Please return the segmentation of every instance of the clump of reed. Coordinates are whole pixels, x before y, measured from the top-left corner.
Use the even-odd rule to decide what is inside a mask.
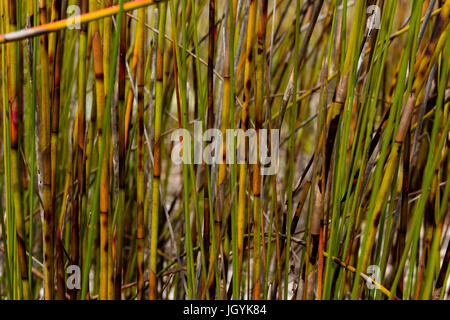
[[[5,0],[0,2],[1,171],[0,262],[0,298],[5,299],[398,299],[448,299],[450,270],[449,159],[449,112],[450,0],[314,0],[129,0]],[[257,139],[252,142],[239,135],[213,151],[218,158],[236,157],[241,150],[247,150],[244,163],[173,162],[174,152],[193,159],[194,142],[177,129],[193,133],[196,129],[218,129],[224,138],[228,129],[255,130]],[[263,130],[279,135],[279,158],[275,175],[261,174],[266,162],[249,163],[251,143],[256,153],[275,142],[258,134]],[[205,148],[213,146],[211,139],[200,143]]]

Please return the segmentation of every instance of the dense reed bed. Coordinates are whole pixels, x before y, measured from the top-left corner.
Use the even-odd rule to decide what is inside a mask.
[[[0,0],[1,137],[0,298],[11,299],[449,299],[450,229],[449,200],[450,0],[110,0]]]

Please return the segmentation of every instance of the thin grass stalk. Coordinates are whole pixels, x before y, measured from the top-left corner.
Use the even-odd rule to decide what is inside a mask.
[[[252,0],[250,2],[249,17],[247,29],[246,54],[244,81],[245,84],[244,89],[244,95],[243,106],[241,112],[240,127],[244,132],[248,127],[248,123],[249,103],[251,98],[252,80],[252,72],[253,50],[255,21],[256,19],[256,1]],[[238,284],[240,287],[241,278],[243,253],[245,220],[246,202],[246,180],[247,172],[246,163],[239,163],[239,184],[237,232],[238,236],[238,261],[239,269],[238,278],[239,276]],[[241,150],[245,150],[245,136],[241,135],[239,143]]]
[[[30,64],[31,82],[31,96],[29,110],[30,110],[29,127],[26,129],[29,134],[29,142],[31,157],[31,166],[30,181],[29,181],[31,188],[29,200],[29,217],[32,217],[34,210],[34,181],[35,175],[36,153],[36,145],[35,141],[36,127],[36,78],[37,80],[36,70],[38,50],[38,39],[34,38],[32,41],[32,51],[31,55],[32,63]],[[39,24],[38,7],[37,1],[30,1],[29,5],[30,15],[30,23],[32,20],[35,27]],[[29,223],[29,235],[28,252],[31,253],[33,245],[33,223]],[[31,279],[32,269],[32,254],[28,254],[28,263],[29,269],[28,274],[28,278]],[[32,293],[32,285],[29,286]]]
[[[200,290],[198,290],[198,297],[201,299],[204,295],[209,300],[209,291],[205,290],[205,286],[207,279],[209,252],[209,226],[206,221],[209,221],[209,215],[203,218],[203,233],[201,237],[199,237],[200,257],[202,265],[202,277],[200,286]],[[199,59],[193,59],[193,66],[194,71],[193,76],[193,84],[195,104],[194,107],[194,117],[204,119],[202,115],[204,112],[204,101],[206,98],[205,91],[202,85],[202,80],[200,68],[200,63]],[[190,165],[189,170],[189,174],[192,185],[192,204],[195,214],[196,230],[202,230],[202,218],[199,211],[201,207],[196,192],[198,192],[203,182],[197,180],[201,172],[200,166],[195,167]],[[199,48],[199,41],[197,31],[198,22],[194,23],[191,31],[194,44],[194,48],[193,52],[198,52]],[[197,13],[196,8],[195,1],[191,0],[192,15],[194,16],[194,21],[198,21],[200,9]],[[199,187],[195,187],[198,183]]]
[[[130,128],[131,116],[132,114],[134,97],[135,93],[133,92],[131,84],[130,83],[127,93],[126,103],[125,120],[125,137],[126,147],[127,147],[130,140],[128,137],[129,132]],[[137,55],[138,51],[137,48],[137,42],[135,42],[134,46],[132,63],[131,66],[132,79],[135,79],[136,75],[136,69],[138,56]]]
[[[108,272],[108,261],[109,235],[109,227],[108,223],[109,219],[109,162],[108,151],[101,164],[102,170],[100,192],[100,263],[101,267],[100,274],[100,299],[105,300],[108,298],[108,285],[109,281]],[[104,76],[103,69],[103,62],[101,42],[98,21],[91,22],[92,32],[92,44],[94,64],[95,74],[95,82],[97,114],[97,132],[99,151],[101,147],[103,133],[108,135],[107,128],[103,128],[105,101]],[[90,0],[89,5],[91,11],[95,10],[97,6],[95,1]],[[107,145],[109,140],[107,136]],[[107,146],[104,147],[108,150]]]
[[[229,127],[230,113],[230,61],[230,45],[229,36],[230,38],[230,31],[225,28],[225,44],[224,69],[224,73],[223,80],[224,78],[223,89],[223,99],[221,121],[221,136],[225,138],[226,130]],[[226,179],[226,145],[222,143],[221,148],[221,162],[219,163],[218,178],[217,188],[215,197],[216,203],[215,207],[218,212],[223,212],[225,203]],[[227,25],[230,26],[230,20],[229,18]],[[230,4],[227,5],[230,11]],[[233,14],[229,12],[229,16]]]
[[[63,58],[62,52],[64,43],[64,32],[61,31],[54,34],[55,36],[55,50],[53,70],[50,74],[52,80],[52,101],[51,124],[51,145],[52,181],[52,209],[56,213],[56,175],[58,164],[57,160],[59,128],[60,98],[60,88]],[[55,247],[56,251],[55,255],[57,274],[57,298],[61,300],[65,299],[65,292],[63,254],[61,228],[57,228],[56,241]],[[52,19],[56,20],[60,18],[62,9],[63,10],[61,1],[54,0],[52,7]],[[50,61],[52,60],[50,55],[49,57]]]
[[[103,22],[103,29],[102,38],[103,50],[102,54],[103,60],[104,84],[105,88],[108,88],[109,74],[110,54],[111,44],[112,22],[112,17],[105,17],[102,22]],[[104,0],[104,9],[111,7],[111,0]]]
[[[73,217],[72,222],[77,224],[77,221],[86,221],[84,211],[86,200],[86,175],[84,158],[85,160],[85,140],[86,118],[86,90],[87,80],[86,69],[87,71],[86,63],[87,41],[87,25],[82,25],[81,28],[79,38],[79,45],[78,82],[78,96],[77,119],[77,130],[78,134],[77,141],[78,146],[77,153],[77,172],[78,194],[77,208],[78,208],[77,216]],[[73,263],[78,264],[80,253],[80,246],[72,245],[71,256]],[[88,0],[80,0],[79,3],[81,9],[81,13],[86,13],[88,10]],[[77,292],[72,292],[72,299],[76,298]],[[74,232],[77,229],[76,226],[72,226]]]
[[[111,105],[110,116],[110,121],[107,125],[107,132],[106,130],[107,138],[106,142],[107,144],[107,157],[108,163],[106,164],[107,172],[106,185],[107,183],[108,207],[108,228],[107,226],[108,234],[107,271],[107,300],[115,300],[115,270],[116,248],[116,230],[115,228],[117,216],[117,208],[115,205],[118,198],[118,190],[117,186],[118,176],[118,170],[117,165],[118,161],[117,146],[118,142],[116,122],[117,118],[117,100]],[[120,29],[119,38],[122,33]],[[116,94],[113,99],[116,99]]]
[[[214,289],[221,285],[217,281],[217,273],[213,270],[217,270],[217,262],[220,238],[221,213],[212,206],[211,187],[210,175],[212,166],[205,163],[204,168],[204,180],[203,184],[204,196],[204,219],[209,220],[210,222],[206,223],[207,229],[211,224],[211,220],[213,221],[213,231],[210,235],[212,240],[206,239],[206,241],[210,241],[211,244],[209,254],[208,276],[207,289],[209,289],[209,294],[214,296]],[[207,83],[207,94],[206,129],[212,129],[214,125],[215,112],[214,99],[214,75],[213,73],[216,42],[215,38],[216,32],[215,18],[216,14],[216,7],[215,0],[209,0],[208,29],[208,60]]]
[[[11,188],[11,147],[9,122],[3,123],[3,145],[5,181],[5,202],[6,216],[4,225],[2,220],[2,230],[7,230],[9,236],[4,240],[5,248],[5,253],[7,257],[7,269],[9,292],[9,296],[13,299],[17,297],[15,279],[16,279],[15,274],[19,271],[14,261],[16,245],[15,241],[17,232],[14,224],[15,220],[13,212],[12,203],[13,202]],[[2,101],[3,119],[7,119],[10,115],[10,113],[5,106],[9,106],[8,95],[8,88],[3,79],[7,79],[7,53],[6,46],[2,46]],[[1,25],[2,28],[7,25],[6,18],[5,9],[2,2],[0,9],[5,23]]]
[[[157,259],[158,225],[160,204],[159,201],[159,190],[161,171],[161,128],[163,108],[163,89],[164,67],[164,61],[165,41],[164,36],[166,25],[167,7],[166,3],[158,3],[159,19],[159,30],[156,56],[155,91],[155,114],[154,145],[154,161],[153,174],[152,197],[151,233],[150,252],[149,294],[149,300],[155,300],[157,296],[156,269]]]
[[[189,188],[194,195],[195,195],[195,183],[191,183],[189,179],[189,171],[193,173],[193,167],[183,163],[184,200],[185,224],[186,236],[185,243],[187,259],[187,281],[188,299],[193,299],[197,295],[195,280],[195,274],[193,248],[193,233],[191,225],[189,198]],[[187,59],[185,50],[179,50],[175,36],[173,34],[174,44],[173,50],[175,60],[181,64],[180,73],[180,82],[176,80],[176,83],[179,87],[180,94],[181,114],[179,117],[179,122],[183,128],[187,128],[189,115],[187,96]],[[186,49],[188,38],[186,25],[187,13],[187,0],[181,0],[181,27],[182,47]],[[189,140],[182,140],[183,144],[183,150],[187,150],[190,149]],[[202,279],[206,279],[206,270],[204,266],[202,269]],[[174,12],[173,5],[171,5],[172,20]],[[194,196],[193,202],[197,202],[196,197]],[[198,216],[197,211],[195,208],[195,215]],[[172,26],[172,35],[175,29]],[[204,243],[201,239],[199,243]],[[203,265],[204,258],[203,257],[202,263]]]
[[[44,288],[45,298],[47,300],[53,299],[54,285],[54,216],[52,210],[51,183],[51,134],[50,111],[51,113],[50,98],[49,72],[46,36],[42,35],[40,38],[41,77],[41,94],[40,117],[40,131],[41,151],[43,167],[43,205],[44,215],[43,219],[44,223],[43,231],[44,245],[45,284]],[[47,20],[46,15],[46,1],[40,0],[39,4],[40,20],[41,25],[45,24]]]
[[[138,46],[137,79],[137,93],[138,97],[137,106],[137,122],[138,146],[137,169],[137,240],[136,238],[137,246],[137,299],[143,299],[144,297],[143,291],[144,281],[144,243],[145,237],[144,214],[144,131],[144,64],[145,60],[144,53],[144,35],[145,9],[141,8],[138,12],[138,22],[136,40]]]
[[[284,258],[284,286],[283,295],[284,299],[287,299],[288,289],[288,272],[290,256],[291,227],[292,213],[293,183],[295,164],[294,163],[295,139],[292,137],[289,138],[288,153],[289,157],[288,164],[289,172],[288,170],[287,189],[287,214],[284,214],[285,222],[284,222],[287,235],[286,240],[286,246]],[[291,72],[291,76],[283,98],[282,104],[280,108],[280,115],[278,121],[278,128],[281,128],[284,114],[283,111],[292,94],[294,102],[296,99],[298,88],[299,68],[304,55],[299,46],[299,39],[300,15],[301,1],[297,1],[296,6],[296,19],[295,38],[294,61],[293,71]],[[297,117],[298,104],[294,104],[294,108],[291,112],[291,119],[289,126],[291,132],[294,130]],[[307,36],[302,48],[304,48],[306,42],[310,40]]]
[[[255,123],[257,144],[254,151],[256,154],[256,164],[253,165],[253,192],[254,202],[253,215],[254,227],[253,231],[254,235],[253,247],[254,245],[253,258],[253,299],[258,300],[261,294],[261,261],[260,257],[261,243],[261,234],[264,230],[264,226],[262,218],[261,197],[261,181],[259,159],[259,153],[261,141],[259,139],[259,131],[262,127],[263,101],[265,82],[264,76],[265,74],[265,44],[268,2],[269,1],[263,0],[261,6],[258,26],[257,41],[256,70],[255,103]]]
[[[115,298],[120,299],[121,295],[123,260],[124,228],[125,206],[126,172],[125,162],[126,152],[125,121],[125,95],[126,55],[127,34],[126,29],[126,24],[123,22],[121,29],[119,55],[118,95],[118,110],[116,123],[118,127],[118,131],[119,139],[118,143],[119,163],[119,194],[117,204],[116,238],[115,287]]]
[[[21,115],[20,111],[18,91],[20,87],[20,80],[18,70],[19,47],[18,43],[12,43],[7,46],[8,71],[7,69],[8,81],[8,89],[10,129],[10,133],[11,179],[13,196],[15,220],[15,224],[17,235],[17,249],[21,280],[21,294],[26,301],[30,297],[27,260],[25,250],[25,236],[24,213],[22,203],[22,197],[20,177],[19,172],[20,168],[19,147],[20,124]],[[17,13],[15,1],[9,1],[8,6],[9,30],[15,30],[17,27]]]
[[[237,13],[237,0],[229,0],[228,5],[228,32],[225,32],[225,37],[227,40],[225,49],[224,82],[224,94],[228,91],[229,96],[227,104],[224,96],[223,109],[223,113],[228,107],[229,119],[222,119],[222,123],[226,124],[230,123],[231,128],[234,128],[235,98],[235,88],[234,57],[235,22]],[[231,209],[232,239],[232,253],[233,257],[232,261],[233,273],[232,281],[233,293],[233,299],[239,299],[239,285],[238,278],[239,268],[237,256],[238,256],[237,227],[237,214],[235,201],[235,192],[233,192]],[[236,186],[237,177],[236,174],[236,165],[234,162],[230,167],[230,186]],[[229,75],[229,85],[227,90],[225,90],[225,86],[228,80],[225,76]],[[220,166],[219,168],[219,178],[220,176]],[[234,136],[232,141],[235,142]]]
[[[5,187],[5,202],[6,216],[4,225],[2,220],[2,230],[7,230],[8,236],[4,241],[5,247],[5,253],[7,257],[7,270],[9,291],[9,295],[11,299],[17,298],[16,287],[16,275],[19,271],[15,263],[14,259],[16,251],[16,245],[15,241],[17,233],[14,223],[15,219],[13,212],[13,202],[11,180],[11,134],[9,126],[9,121],[4,120],[10,117],[8,94],[8,87],[5,83],[5,79],[7,79],[7,50],[6,46],[2,46],[2,92],[3,138],[3,149],[5,179],[4,183]],[[0,26],[2,32],[6,32],[9,24],[7,16],[7,10],[6,3],[2,2],[0,4],[0,11],[3,22]]]

